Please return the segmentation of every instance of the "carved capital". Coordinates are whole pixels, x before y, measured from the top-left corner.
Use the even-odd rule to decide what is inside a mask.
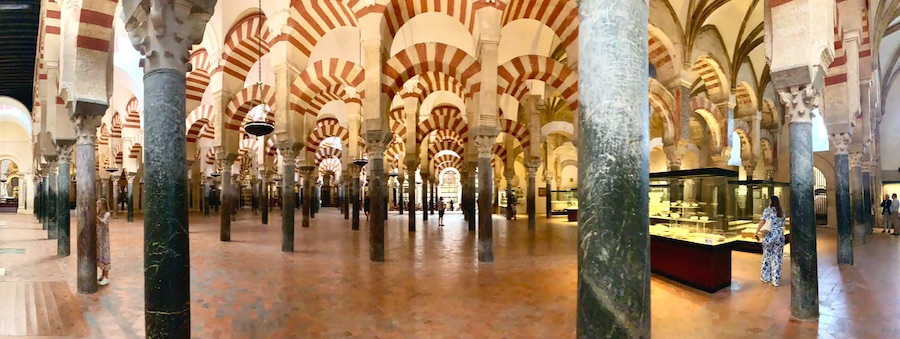
[[[97,115],[78,115],[72,117],[76,132],[76,145],[92,145],[96,144],[97,136],[97,130],[101,123],[101,116]]]
[[[764,168],[766,180],[774,180],[774,175],[775,171],[774,166],[770,165],[768,165]]]
[[[136,173],[132,172],[130,172],[126,174],[126,175],[127,182],[132,185],[136,177]]]
[[[64,163],[66,164],[70,163],[73,151],[73,146],[70,144],[66,145],[60,144],[57,147],[57,159],[60,164]]]
[[[779,97],[785,108],[785,116],[789,123],[802,122],[810,122],[813,114],[812,110],[818,107],[818,99],[819,93],[809,84],[804,86],[792,86],[779,91]]]
[[[306,178],[311,178],[313,175],[316,168],[317,167],[311,166],[300,166],[298,169],[301,175]]]
[[[680,168],[682,162],[687,150],[686,142],[682,141],[672,145],[664,146],[663,149],[666,155],[668,167],[671,169],[674,168]]]
[[[392,136],[389,132],[385,131],[377,130],[379,131],[370,131],[366,132],[364,138],[368,149],[369,157],[377,159],[383,159],[384,155],[384,151],[386,150],[387,146],[392,140]]]
[[[856,168],[861,167],[863,154],[862,152],[853,152],[849,153],[849,163],[851,168]]]
[[[851,135],[848,133],[839,133],[835,134],[829,134],[829,140],[834,147],[834,154],[849,154],[849,146],[851,142]]]
[[[227,172],[232,170],[231,169],[232,165],[234,164],[234,160],[229,159],[225,158],[226,159],[217,159],[216,161],[218,166],[221,166],[223,171]]]
[[[297,157],[299,152],[297,148],[291,147],[284,147],[282,148],[278,148],[279,151],[281,155],[284,160],[284,164],[293,164]]]
[[[212,15],[216,1],[212,0],[123,0],[122,18],[132,44],[144,57],[140,62],[140,66],[144,68],[144,72],[148,73],[160,69],[173,69],[184,73],[189,70],[189,64],[190,50],[193,45],[200,43],[207,23]]]
[[[496,137],[487,135],[480,135],[475,138],[475,145],[477,149],[478,158],[491,158],[493,154],[493,147],[495,143]]]

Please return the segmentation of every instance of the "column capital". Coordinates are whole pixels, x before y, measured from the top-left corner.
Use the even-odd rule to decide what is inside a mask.
[[[479,135],[475,137],[475,145],[477,149],[478,158],[491,158],[493,154],[493,147],[495,143],[496,136],[486,135]]]
[[[63,163],[68,164],[71,162],[71,158],[73,153],[73,143],[64,143],[60,141],[57,144],[57,149],[58,165]]]
[[[121,16],[132,44],[144,57],[140,62],[140,66],[144,68],[145,74],[161,69],[173,69],[185,74],[189,69],[190,50],[193,45],[200,43],[207,23],[211,17],[217,0],[124,0]]]
[[[85,114],[81,114],[72,117],[72,120],[75,125],[76,133],[76,145],[92,145],[96,144],[97,136],[97,129],[100,127],[102,115]]]
[[[765,165],[764,168],[765,174],[765,178],[768,180],[774,180],[774,177],[775,169],[773,165]]]
[[[374,131],[366,131],[364,137],[370,158],[383,159],[385,149],[386,151],[387,145],[393,140],[392,135],[389,131],[379,130]]]
[[[298,169],[301,175],[307,178],[308,178],[312,177],[313,173],[316,168],[317,167],[311,166],[300,166]]]
[[[851,168],[856,168],[861,167],[863,154],[862,152],[850,152],[849,155],[849,163]]]
[[[216,159],[217,165],[222,167],[223,171],[230,171],[232,166],[236,160],[230,159],[226,158],[222,158]]]
[[[851,141],[851,135],[848,133],[837,133],[829,135],[829,140],[834,147],[834,154],[849,154],[849,148]]]
[[[811,122],[813,115],[813,109],[817,108],[819,104],[819,93],[811,84],[798,86],[791,86],[778,91],[780,100],[785,105],[785,116],[789,123],[802,122]]]
[[[292,145],[288,146],[283,146],[279,145],[278,150],[284,160],[285,165],[286,164],[295,162],[299,152],[298,148]]]
[[[136,177],[136,173],[134,172],[128,172],[126,175],[127,182],[132,185]]]
[[[680,141],[671,145],[667,145],[663,147],[667,160],[667,164],[670,170],[672,170],[675,168],[680,168],[682,162],[687,150],[687,143],[681,139]]]

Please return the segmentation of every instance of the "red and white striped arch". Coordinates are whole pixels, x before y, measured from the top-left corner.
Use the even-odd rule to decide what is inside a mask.
[[[651,109],[651,115],[656,114],[662,118],[663,122],[663,138],[665,142],[674,142],[676,135],[676,131],[680,130],[680,109],[676,107],[674,95],[655,79],[650,78],[649,81],[649,101]]]
[[[322,141],[329,137],[339,137],[343,144],[347,144],[349,137],[349,131],[341,125],[337,119],[329,118],[318,121],[316,127],[309,135],[306,142],[307,151],[311,152],[315,152],[318,148]]]
[[[728,92],[725,91],[730,91],[730,84],[720,65],[716,60],[709,56],[702,56],[693,64],[693,70],[698,73],[698,74],[703,81],[706,87],[708,96],[714,100],[722,99],[727,96]]]
[[[117,150],[116,152],[115,159],[116,165],[121,168],[123,165],[123,153],[121,150]]]
[[[560,40],[562,45],[574,47],[577,39],[579,22],[576,2],[571,0],[519,0],[510,2],[501,19],[501,25],[504,26],[514,21],[522,19],[529,19],[538,21],[544,24],[556,33]]]
[[[196,142],[200,137],[200,132],[205,126],[208,132],[212,129],[213,134],[214,132],[214,121],[215,117],[213,105],[200,105],[191,112],[186,120],[186,138],[187,142]]]
[[[261,56],[269,53],[270,41],[273,37],[266,24],[266,17],[261,13],[253,13],[236,22],[226,36],[224,43],[224,49],[222,63],[220,67],[225,74],[225,83],[230,84],[243,83],[249,71]]]
[[[434,72],[426,72],[419,75],[419,81],[415,92],[418,97],[420,103],[426,99],[432,93],[440,91],[447,91],[455,94],[460,98],[464,100],[468,97],[468,95],[463,88],[462,84],[456,79],[444,73]]]
[[[648,54],[649,60],[656,70],[657,78],[663,81],[674,78],[679,73],[675,63],[674,56],[676,53],[671,42],[664,33],[653,25],[648,25]]]
[[[335,158],[326,158],[321,161],[318,165],[318,172],[320,177],[324,177],[327,172],[333,172],[336,176],[340,176],[342,168],[340,160]]]
[[[738,83],[735,89],[735,93],[736,107],[739,111],[746,112],[754,111],[758,110],[757,100],[751,85],[743,81]]]
[[[122,123],[121,118],[118,112],[115,112],[111,119],[111,125],[112,125],[110,134],[110,138],[114,140],[115,139],[120,139],[122,136]]]
[[[507,151],[506,147],[505,147],[500,143],[495,143],[493,147],[492,148],[492,153],[498,158],[502,160],[505,160],[508,154]]]
[[[193,69],[186,75],[186,108],[190,111],[199,105],[206,90],[210,82],[210,77],[211,67],[208,54],[205,48],[200,48],[192,53],[190,57],[190,63]]]
[[[289,18],[287,24],[291,33],[285,36],[291,44],[306,56],[310,56],[314,48],[321,38],[336,28],[341,27],[357,27],[357,19],[350,6],[341,1],[292,1]]]
[[[318,116],[319,113],[325,105],[333,101],[341,101],[345,103],[357,103],[361,105],[362,103],[360,98],[347,92],[347,86],[340,84],[336,84],[328,87],[324,90],[314,95],[308,103],[310,112],[314,112],[314,116]]]
[[[456,168],[460,168],[462,163],[462,159],[458,156],[450,154],[443,154],[443,155],[433,158],[431,162],[431,167],[435,169],[436,171],[440,171],[441,166],[445,165]]]
[[[498,94],[506,93],[520,101],[530,92],[529,88],[526,80],[538,80],[546,83],[561,92],[562,97],[566,99],[570,109],[574,111],[578,109],[578,75],[567,66],[551,58],[538,55],[524,55],[513,59],[501,66],[498,72]]]
[[[445,150],[452,151],[459,155],[464,155],[464,149],[461,143],[451,140],[443,140],[441,141],[436,141],[431,143],[428,148],[428,154],[429,158],[433,158],[440,152]]]
[[[98,144],[104,146],[110,145],[109,144],[109,130],[106,124],[107,123],[102,123],[99,130],[98,131]]]
[[[417,15],[432,12],[443,13],[457,20],[471,33],[474,28],[474,4],[469,0],[396,0],[391,0],[382,8],[383,18],[382,33],[385,46],[391,46],[393,39],[401,28],[408,22]]]
[[[239,155],[243,155],[248,152],[255,153],[258,145],[258,140],[254,137],[249,137],[241,139],[239,150]]]
[[[329,158],[337,158],[339,159],[342,155],[342,150],[334,147],[320,147],[315,154],[315,160],[317,165],[323,160]]]
[[[450,130],[455,132],[460,136],[466,136],[468,132],[468,126],[463,119],[461,113],[457,107],[449,105],[445,105],[434,108],[431,116],[420,123],[417,127],[416,143],[421,144],[430,133],[437,130]]]
[[[75,46],[80,52],[89,54],[91,59],[100,60],[105,63],[109,55],[110,47],[109,49],[110,39],[113,35],[113,19],[118,1],[114,0],[100,0],[96,1],[84,1],[80,3],[81,7],[76,18],[66,18],[69,19],[77,19],[78,23],[78,31]]]
[[[690,102],[692,111],[700,116],[706,124],[711,134],[711,138],[713,142],[713,146],[715,150],[721,150],[727,138],[723,133],[723,125],[727,130],[727,124],[722,124],[723,120],[723,117],[716,106],[709,99],[702,97],[693,97]]]
[[[142,147],[140,143],[137,143],[131,146],[129,153],[129,158],[134,159],[138,159],[142,150]]]
[[[382,92],[387,94],[388,98],[392,98],[400,92],[404,83],[416,75],[428,72],[438,72],[447,74],[463,82],[463,88],[469,93],[474,93],[480,89],[480,84],[476,75],[480,72],[480,65],[476,59],[460,49],[440,43],[420,43],[411,46],[400,52],[385,63],[382,70]]]
[[[400,139],[395,138],[387,147],[384,153],[385,161],[393,161],[405,153],[405,143]]]
[[[214,149],[207,149],[207,151],[205,155],[206,164],[209,165],[214,165],[215,163],[216,156],[214,151],[212,150]]]
[[[390,122],[390,126],[392,134],[396,135],[404,139],[407,131],[406,122],[406,118],[403,110],[403,106],[401,106],[391,110],[389,114]]]
[[[291,86],[291,93],[296,99],[296,104],[292,104],[292,109],[303,114],[317,115],[321,107],[313,105],[314,98],[320,93],[325,92],[332,86],[341,86],[346,92],[346,87],[352,87],[360,90],[365,77],[364,69],[357,64],[346,60],[332,58],[318,61],[308,66],[297,78]],[[358,91],[360,99],[364,98],[364,92]]]
[[[433,140],[438,142],[446,140],[450,140],[464,145],[467,140],[465,136],[459,134],[455,131],[447,129],[442,129],[434,132]]]
[[[530,133],[528,129],[525,125],[513,120],[502,118],[501,117],[500,122],[501,132],[507,133],[515,138],[521,144],[522,148],[527,148],[530,144],[531,140]]]
[[[274,107],[275,103],[274,99],[275,93],[275,89],[265,84],[254,84],[243,89],[234,96],[227,106],[225,114],[225,129],[239,131],[244,127],[242,125],[247,115],[252,108],[264,104]]]
[[[141,129],[141,110],[142,106],[140,102],[135,98],[137,97],[132,97],[126,105],[126,110],[127,114],[126,119],[123,127],[127,129],[131,128],[136,129]]]

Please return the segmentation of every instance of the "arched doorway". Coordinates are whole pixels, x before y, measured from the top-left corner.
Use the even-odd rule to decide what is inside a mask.
[[[814,167],[814,174],[815,178],[814,185],[814,193],[815,219],[817,225],[828,225],[828,206],[826,185],[827,181],[823,173],[819,169]]]
[[[460,174],[455,168],[447,168],[442,171],[439,178],[438,199],[443,198],[449,208],[451,201],[453,202],[454,210],[459,209],[461,198],[461,191]]]

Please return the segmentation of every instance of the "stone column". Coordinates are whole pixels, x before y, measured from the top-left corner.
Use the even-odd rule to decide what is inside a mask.
[[[251,175],[250,185],[251,191],[251,210],[255,216],[259,214],[259,192],[261,188],[260,181],[255,175]]]
[[[814,211],[814,176],[811,123],[812,111],[817,105],[818,92],[808,85],[806,86],[794,86],[779,90],[780,99],[785,106],[785,116],[790,120],[790,174],[791,194],[790,198],[791,210],[791,267],[792,271],[791,288],[792,295],[791,312],[792,316],[798,319],[814,319],[818,317],[818,289],[817,270],[816,229]]]
[[[58,167],[57,184],[58,188],[57,197],[57,223],[58,227],[57,240],[57,256],[70,256],[70,236],[71,230],[69,200],[71,179],[70,174],[70,165],[73,148],[73,142],[57,141]]]
[[[872,186],[871,161],[867,159],[869,155],[864,155],[861,166],[862,173],[863,193],[863,207],[862,211],[866,229],[866,234],[873,234],[872,199]]]
[[[127,192],[126,203],[127,211],[126,209],[127,221],[129,223],[134,221],[134,181],[136,177],[136,173],[130,171],[127,175]]]
[[[513,186],[512,182],[514,177],[514,172],[508,170],[504,172],[504,176],[507,184],[506,187],[507,204],[506,207],[506,220],[511,220],[515,217],[512,212],[512,199],[511,199],[513,192]]]
[[[227,159],[227,155],[220,153],[217,160],[222,169],[221,176],[220,205],[221,203],[220,214],[220,241],[230,241],[232,209],[231,189],[232,183],[232,165],[234,161],[233,159]]]
[[[404,210],[404,193],[402,188],[406,178],[405,174],[401,174],[397,176],[398,181],[397,186],[397,190],[395,194],[395,200],[397,204],[400,216],[402,215]]]
[[[861,245],[866,243],[866,237],[867,229],[864,217],[864,193],[862,171],[861,167],[863,154],[862,152],[849,152],[850,179],[850,187],[853,222],[853,242],[857,245]]]
[[[310,219],[312,211],[313,191],[313,186],[316,184],[313,180],[313,173],[316,168],[313,166],[301,166],[300,171],[303,181],[302,212],[302,228],[310,228]]]
[[[39,174],[34,176],[35,188],[34,200],[35,212],[35,216],[39,222],[43,224],[43,208],[41,199],[42,199],[43,178]]]
[[[437,195],[438,185],[438,181],[436,177],[432,177],[431,184],[431,202],[430,215],[434,215],[436,207],[437,202],[438,204],[439,198]]]
[[[57,172],[57,163],[54,155],[54,160],[48,164],[50,170],[48,174],[48,193],[47,197],[48,227],[48,239],[57,239],[58,235],[57,194],[57,182],[58,180],[56,170]]]
[[[95,157],[96,134],[101,122],[101,118],[106,110],[106,105],[79,101],[74,103],[72,119],[76,127],[77,137],[75,152],[77,156],[76,161],[77,198],[76,206],[77,222],[77,289],[80,294],[91,294],[97,292],[97,268],[96,264],[97,256],[96,201],[97,201]]]
[[[215,0],[168,0],[162,1],[126,0],[122,17],[134,47],[144,56],[140,63],[144,70],[144,130],[145,140],[143,181],[146,194],[144,209],[144,242],[145,330],[148,338],[190,338],[191,325],[188,203],[186,145],[184,121],[185,113],[185,91],[187,63],[192,45],[199,43],[215,5]],[[230,241],[230,224],[222,228],[221,240]]]
[[[462,202],[460,203],[460,207],[465,209],[468,214],[468,231],[474,232],[477,230],[478,218],[476,214],[476,176],[477,172],[476,171],[477,163],[478,162],[467,164],[469,168],[466,179],[468,188]]]
[[[526,191],[526,209],[528,221],[528,230],[536,230],[536,173],[539,166],[540,166],[539,159],[534,159],[531,161],[526,163],[527,193]]]
[[[354,165],[351,168],[351,185],[350,194],[351,220],[351,229],[355,231],[359,231],[360,213],[360,173],[361,167]]]
[[[111,215],[114,220],[118,218],[117,212],[118,208],[118,183],[119,175],[115,174],[111,174],[110,178],[112,185],[112,193],[111,197],[108,202],[109,207]]]
[[[232,173],[231,180],[231,189],[229,193],[229,196],[231,200],[230,205],[230,211],[231,221],[236,221],[236,217],[238,212],[241,207],[241,198],[240,194],[241,188],[240,173]],[[230,232],[230,225],[229,227],[229,234]]]
[[[421,172],[422,182],[422,191],[421,202],[423,206],[422,215],[422,220],[427,222],[428,218],[429,204],[428,198],[429,184],[428,172]]]
[[[413,161],[407,161],[407,173],[409,192],[409,196],[408,201],[409,205],[408,214],[409,212],[408,223],[408,232],[415,232],[416,230],[416,171],[419,164]],[[401,187],[401,193],[402,191],[402,185]]]
[[[370,205],[370,211],[371,215],[368,221],[369,225],[370,239],[370,260],[374,262],[383,262],[385,259],[384,246],[384,240],[385,236],[384,227],[386,216],[385,204],[386,200],[386,195],[384,165],[384,152],[388,142],[390,142],[390,134],[383,131],[367,131],[365,140],[366,139],[369,152],[369,165],[370,170],[368,178]]]
[[[295,215],[294,202],[295,173],[297,149],[290,147],[284,147],[279,150],[282,157],[282,170],[281,193],[283,206],[290,206],[287,208],[282,208],[282,252],[293,252],[295,239]],[[308,227],[308,216],[304,214],[303,219],[304,227]]]
[[[851,140],[849,133],[839,133],[837,134],[831,134],[829,138],[834,148],[835,188],[838,240],[837,245],[837,261],[839,265],[853,265],[854,259],[852,238],[853,240],[850,203],[849,155],[848,151]]]
[[[648,6],[645,2],[595,0],[579,2],[580,31],[579,48],[582,52],[579,61],[580,81],[579,92],[581,117],[577,128],[580,139],[578,143],[579,164],[578,169],[580,205],[578,227],[578,286],[576,336],[580,338],[650,338],[650,278],[648,188],[648,117],[647,44],[643,41],[647,35]]]
[[[545,203],[546,207],[546,217],[551,219],[552,215],[552,183],[553,177],[549,176],[545,176],[544,179],[545,181],[546,199]]]
[[[493,197],[492,187],[493,181],[493,172],[491,164],[491,159],[493,154],[492,149],[497,135],[478,135],[475,140],[475,144],[478,152],[478,210],[478,258],[480,262],[493,262],[493,242],[492,213],[491,209]]]
[[[261,215],[261,222],[264,226],[268,224],[269,214],[269,185],[270,181],[269,176],[265,173],[261,173],[260,190],[260,205],[259,207]]]
[[[350,219],[349,191],[350,193],[350,179],[351,177],[349,173],[350,169],[350,166],[347,166],[342,175],[341,186],[342,187],[340,197],[341,204],[345,221]]]

